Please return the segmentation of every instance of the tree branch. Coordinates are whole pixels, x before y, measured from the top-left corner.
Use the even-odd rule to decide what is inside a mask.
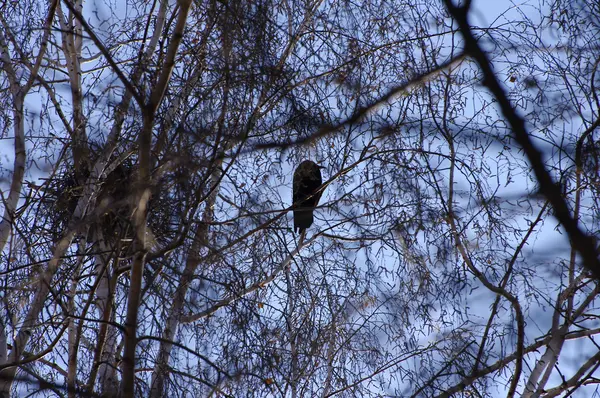
[[[459,26],[465,42],[465,50],[477,61],[483,74],[483,84],[487,87],[497,100],[503,114],[512,129],[513,135],[518,144],[522,147],[530,163],[540,187],[540,191],[549,201],[554,209],[555,216],[562,225],[570,239],[572,245],[580,254],[583,260],[583,266],[592,272],[595,278],[600,280],[600,264],[595,240],[583,232],[578,225],[577,220],[573,218],[566,202],[562,194],[561,186],[554,181],[544,165],[541,152],[535,147],[528,132],[524,121],[513,108],[503,88],[500,84],[484,51],[480,48],[477,40],[472,33],[468,20],[468,5],[464,7],[454,6],[451,0],[444,0],[448,10]]]

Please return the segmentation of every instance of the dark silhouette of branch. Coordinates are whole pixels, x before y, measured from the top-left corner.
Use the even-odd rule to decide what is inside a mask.
[[[600,262],[594,239],[583,232],[580,228],[576,219],[572,216],[568,206],[562,194],[561,186],[553,180],[544,165],[541,152],[536,149],[526,128],[524,121],[513,108],[504,90],[496,77],[486,54],[480,47],[471,30],[467,17],[469,3],[462,7],[455,6],[451,0],[444,0],[450,13],[457,23],[464,38],[465,51],[477,61],[483,74],[483,83],[491,92],[497,100],[503,114],[512,129],[514,138],[523,149],[530,163],[539,184],[539,190],[550,202],[554,210],[554,214],[567,233],[572,245],[580,254],[583,260],[583,266],[592,272],[595,278],[600,280]]]
[[[273,142],[258,144],[253,148],[257,149],[286,148],[293,146],[311,143],[317,139],[334,133],[346,126],[361,122],[365,117],[397,96],[410,90],[410,89],[423,84],[429,80],[436,77],[443,71],[458,65],[464,60],[466,54],[459,54],[459,55],[443,63],[437,67],[406,82],[391,88],[388,92],[376,100],[356,110],[353,115],[335,125],[324,125],[312,135],[287,142]]]
[[[125,87],[128,92],[130,92],[137,102],[140,107],[144,107],[144,101],[142,96],[125,75],[118,66],[117,64],[106,47],[96,35],[85,19],[81,14],[69,0],[62,1],[69,10],[77,19],[85,29],[87,33],[104,56],[111,67]]]

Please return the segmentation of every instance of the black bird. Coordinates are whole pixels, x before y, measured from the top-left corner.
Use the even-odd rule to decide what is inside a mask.
[[[294,173],[293,180],[294,232],[298,232],[302,233],[307,228],[311,226],[313,222],[313,213],[314,209],[317,205],[322,194],[322,190],[319,189],[322,183],[322,179],[320,170],[322,167],[309,160],[304,160],[297,168]]]

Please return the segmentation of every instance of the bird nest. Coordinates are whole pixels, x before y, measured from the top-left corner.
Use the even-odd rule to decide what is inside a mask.
[[[87,233],[87,243],[93,243],[99,239],[99,230],[108,247],[123,256],[132,254],[131,248],[135,232],[131,216],[134,210],[135,192],[134,188],[136,179],[134,165],[129,161],[118,166],[104,178],[100,180],[95,203],[95,210],[87,211],[89,218]],[[72,218],[78,203],[82,196],[90,173],[85,171],[77,175],[72,167],[67,166],[47,180],[43,187],[38,214],[45,218],[44,228],[52,241],[56,242],[62,237]],[[148,233],[157,244],[170,239],[175,233],[173,220],[178,218],[175,211],[177,205],[165,189],[152,189],[152,194],[148,206]],[[163,187],[168,183],[163,180],[163,184],[157,184]]]

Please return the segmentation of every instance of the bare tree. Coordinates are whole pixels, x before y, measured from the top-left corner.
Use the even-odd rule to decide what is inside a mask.
[[[598,127],[600,123],[598,84],[600,9],[589,1],[534,1],[508,8],[489,25],[481,25],[481,2],[384,0],[375,2],[177,0],[102,2],[25,0],[0,4],[0,97],[2,218],[0,222],[0,396],[321,396],[515,396],[538,397],[599,395],[598,302],[600,207]],[[312,225],[299,237],[292,232],[293,170],[305,158],[321,164],[322,185]]]

